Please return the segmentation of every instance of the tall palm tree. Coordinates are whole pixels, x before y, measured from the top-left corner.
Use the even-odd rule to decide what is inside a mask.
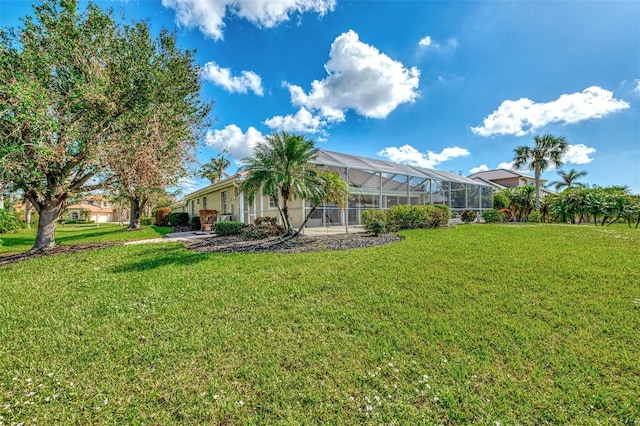
[[[209,179],[212,184],[230,175],[225,171],[230,165],[230,160],[225,156],[224,152],[216,157],[210,159],[210,161],[204,164],[197,174],[203,178]]]
[[[281,217],[288,233],[293,235],[293,229],[288,214],[288,202],[293,197],[298,197],[310,199],[322,192],[324,182],[316,166],[309,163],[317,154],[319,150],[313,141],[305,139],[302,135],[290,134],[284,131],[266,137],[264,142],[255,146],[253,150],[253,157],[245,158],[240,172],[248,173],[240,189],[247,194],[249,203],[252,203],[257,193],[262,189],[261,195],[274,197]]]
[[[553,185],[556,190],[557,191],[564,187],[569,188],[576,186],[581,187],[587,186],[585,184],[577,181],[588,174],[586,170],[578,171],[574,169],[570,169],[567,173],[562,170],[558,170],[558,174],[562,179],[558,181],[551,182],[550,185]]]
[[[525,166],[534,171],[536,193],[535,200],[535,207],[538,212],[540,209],[540,174],[544,171],[551,165],[555,167],[561,167],[563,163],[561,158],[568,148],[568,144],[566,140],[563,136],[554,136],[550,134],[546,134],[542,136],[536,135],[534,138],[535,146],[531,147],[527,146],[519,146],[515,148],[513,163],[516,168],[520,169]]]

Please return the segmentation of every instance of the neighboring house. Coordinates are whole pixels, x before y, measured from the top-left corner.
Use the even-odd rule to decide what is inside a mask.
[[[456,174],[341,153],[321,150],[313,163],[326,167],[339,175],[348,183],[350,194],[347,208],[343,211],[333,205],[323,205],[318,207],[307,226],[356,225],[361,224],[361,215],[364,210],[373,208],[386,209],[394,205],[447,204],[454,213],[467,209],[472,209],[479,213],[493,206],[493,190],[491,185],[471,180]],[[172,205],[172,212],[187,212],[190,217],[198,216],[201,209],[218,210],[218,220],[230,220],[251,223],[258,217],[270,216],[279,218],[278,208],[273,197],[265,197],[258,193],[251,204],[240,189],[244,176],[238,174],[207,186],[186,196],[183,202]],[[300,226],[304,218],[312,207],[307,200],[293,199],[289,201],[289,213],[293,226]]]
[[[520,173],[516,171],[504,169],[498,169],[496,170],[482,171],[468,176],[469,179],[481,183],[490,185],[497,189],[514,188],[529,185],[535,186],[535,178],[531,176]],[[542,198],[552,192],[543,187],[547,179],[540,179],[540,190]]]
[[[70,205],[66,207],[66,211],[61,218],[66,219],[83,219],[86,217],[82,214],[88,215],[88,220],[98,223],[114,222],[118,220],[117,214],[112,207],[109,201],[100,196],[94,195],[89,195],[80,199],[77,204]]]

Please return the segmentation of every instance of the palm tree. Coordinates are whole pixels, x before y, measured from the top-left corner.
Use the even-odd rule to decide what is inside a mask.
[[[556,190],[557,191],[564,187],[569,188],[576,186],[581,187],[587,186],[585,184],[577,181],[588,174],[586,170],[578,171],[574,169],[570,169],[567,173],[562,170],[558,170],[558,174],[561,178],[561,180],[552,182],[548,185],[553,185]]]
[[[326,168],[321,175],[323,182],[321,190],[310,198],[312,208],[307,214],[302,224],[295,235],[298,236],[304,228],[309,220],[320,205],[327,203],[335,205],[342,211],[347,205],[347,198],[349,194],[349,188],[347,183],[336,173]]]
[[[529,169],[534,171],[536,193],[535,198],[535,207],[538,212],[540,209],[540,174],[544,171],[551,165],[555,167],[561,167],[563,163],[561,158],[568,148],[568,144],[566,140],[563,136],[554,136],[550,134],[546,134],[542,136],[534,136],[535,147],[523,146],[515,147],[513,163],[516,168],[520,169],[526,165]]]
[[[288,202],[293,197],[300,197],[306,199],[310,199],[322,193],[324,181],[316,166],[309,163],[317,154],[319,150],[313,141],[305,139],[304,136],[291,134],[283,131],[266,137],[264,142],[255,146],[253,150],[253,157],[245,158],[240,172],[246,172],[247,175],[241,186],[240,190],[246,192],[249,203],[252,203],[257,193],[262,191],[261,195],[274,197],[281,217],[289,235],[293,235],[293,229],[288,214]]]
[[[230,176],[224,170],[230,166],[230,160],[226,158],[223,151],[223,153],[214,158],[211,158],[210,161],[203,165],[201,169],[197,173],[200,177],[208,179],[212,184],[220,180],[225,177]]]

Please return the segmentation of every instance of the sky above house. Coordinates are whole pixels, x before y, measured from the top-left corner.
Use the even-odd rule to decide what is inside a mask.
[[[201,0],[96,1],[129,20],[147,20],[155,34],[162,28],[175,29],[181,48],[197,50],[197,60],[202,68],[202,98],[215,102],[212,125],[207,132],[197,159],[203,163],[224,151],[232,159],[231,173],[265,136],[281,130],[305,135],[323,149],[410,164],[467,175],[484,170],[512,167],[514,147],[533,144],[533,136],[548,133],[566,138],[570,145],[562,168],[588,171],[583,183],[602,185],[625,185],[640,194],[640,1],[481,1]],[[0,0],[0,24],[4,27],[20,26],[19,18],[33,13],[29,1]],[[185,192],[202,187],[208,183],[194,178],[184,182]],[[558,180],[557,170],[551,169],[541,175],[549,181]]]

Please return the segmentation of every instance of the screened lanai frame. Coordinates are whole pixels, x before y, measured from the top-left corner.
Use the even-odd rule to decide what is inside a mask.
[[[480,216],[483,211],[493,207],[493,196],[492,187],[452,173],[347,154],[321,150],[313,161],[315,164],[329,168],[348,183],[350,194],[346,211],[342,212],[334,205],[324,204],[318,207],[309,224],[310,226],[359,225],[363,211],[369,209],[387,209],[394,205],[415,205],[444,204],[450,207],[453,216],[467,209],[474,210]],[[311,208],[308,202],[303,209]]]

